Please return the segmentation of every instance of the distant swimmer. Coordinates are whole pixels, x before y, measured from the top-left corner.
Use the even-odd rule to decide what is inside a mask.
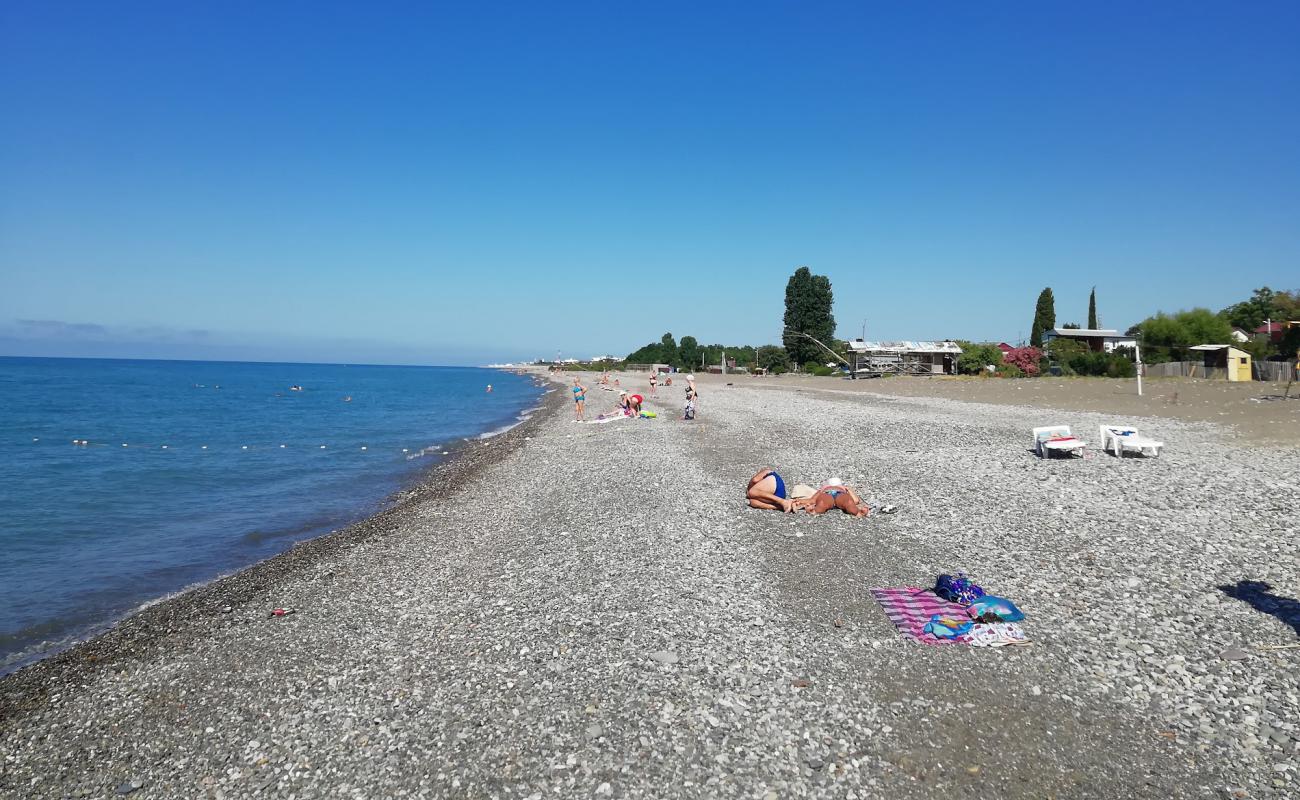
[[[292,385],[290,388],[291,391],[303,391],[303,387],[299,385]]]
[[[343,402],[348,403],[352,402],[352,397],[350,396],[346,396],[343,398]]]
[[[486,387],[486,393],[490,393],[494,390],[491,384],[488,384]]]

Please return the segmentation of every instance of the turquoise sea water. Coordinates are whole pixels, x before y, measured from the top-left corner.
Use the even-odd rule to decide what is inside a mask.
[[[503,372],[470,368],[157,361],[0,358],[0,671],[13,668],[106,625],[145,602],[248,565],[381,509],[387,496],[434,463],[450,445],[511,426],[539,403],[542,391],[531,379]]]

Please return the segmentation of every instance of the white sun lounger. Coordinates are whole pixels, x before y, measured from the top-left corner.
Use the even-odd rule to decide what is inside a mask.
[[[1068,426],[1047,426],[1033,428],[1034,449],[1041,459],[1056,454],[1072,455],[1076,453],[1083,457],[1087,445],[1085,441],[1074,436]]]
[[[1103,451],[1112,452],[1117,456],[1122,457],[1126,451],[1133,452],[1144,456],[1149,454],[1158,457],[1165,443],[1147,437],[1140,434],[1137,428],[1126,425],[1113,424],[1100,426],[1100,433]]]

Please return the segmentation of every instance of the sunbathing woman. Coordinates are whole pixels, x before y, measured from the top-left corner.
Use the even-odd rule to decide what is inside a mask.
[[[746,496],[750,507],[760,509],[779,510],[791,514],[797,507],[796,503],[789,498],[783,478],[774,470],[764,468],[758,472],[750,479],[746,492]]]
[[[885,514],[893,514],[897,509],[894,505],[874,506],[863,501],[854,490],[847,486],[839,478],[830,478],[808,501],[797,501],[809,514],[821,514],[837,507],[846,513],[856,517],[864,517],[873,511]]]

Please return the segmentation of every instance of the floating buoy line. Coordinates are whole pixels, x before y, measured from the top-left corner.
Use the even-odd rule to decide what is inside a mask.
[[[243,445],[220,448],[211,448],[208,444],[187,446],[181,445],[125,442],[119,443],[75,438],[70,440],[72,446],[80,448],[109,448],[139,450],[178,451],[196,451],[218,452],[225,450],[236,450],[241,453],[289,450],[299,447],[312,450],[324,450],[370,452],[369,446],[365,444],[356,445],[349,447],[324,444],[314,445],[302,445],[291,448],[289,444],[282,443],[275,445]],[[449,455],[449,451],[444,449],[439,444],[420,448],[400,448],[400,454],[409,460],[434,455]],[[41,443],[42,439],[34,436],[31,443]]]

